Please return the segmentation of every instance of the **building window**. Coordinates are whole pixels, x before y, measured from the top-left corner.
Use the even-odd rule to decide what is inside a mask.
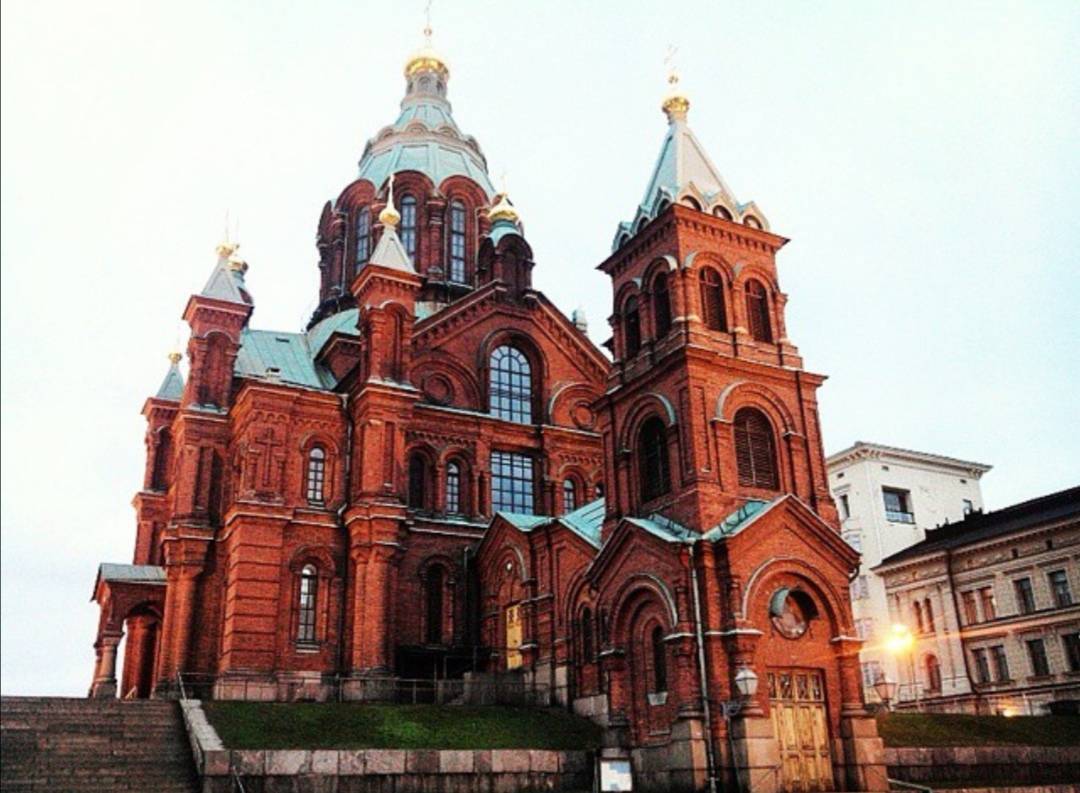
[[[772,343],[772,335],[766,287],[757,280],[750,280],[746,285],[745,290],[747,315],[752,338],[757,341],[768,343]]]
[[[574,482],[570,477],[563,481],[562,490],[562,506],[564,514],[574,511],[577,507],[577,489]]]
[[[639,433],[638,440],[638,460],[642,501],[646,502],[666,494],[670,491],[670,484],[666,429],[662,421],[654,416],[645,421]]]
[[[671,305],[667,273],[661,272],[656,277],[653,283],[653,298],[655,329],[655,337],[659,339],[667,335],[671,327]]]
[[[316,568],[312,565],[305,565],[301,571],[299,589],[297,643],[311,644],[316,642],[316,618],[317,576]]]
[[[919,601],[915,601],[913,605],[914,616],[916,621],[917,633],[921,634],[925,633],[925,629],[921,605]]]
[[[851,584],[850,592],[852,600],[860,600],[869,597],[869,593],[868,580],[866,575],[859,575]]]
[[[861,666],[864,688],[871,690],[875,683],[883,677],[882,667],[880,661],[861,662]]]
[[[926,656],[925,663],[927,686],[929,692],[940,693],[942,686],[942,681],[940,665],[936,656],[931,654]]]
[[[1039,639],[1026,640],[1026,644],[1032,671],[1033,677],[1041,677],[1050,676],[1050,671],[1044,642],[1041,638]]]
[[[429,497],[430,493],[430,467],[427,459],[422,453],[416,452],[409,457],[408,470],[408,506],[415,509],[424,510],[430,509]]]
[[[367,207],[362,207],[357,215],[356,224],[356,260],[357,270],[361,266],[368,262],[370,255],[370,234],[371,228],[370,213]]]
[[[978,590],[979,598],[982,609],[982,615],[983,621],[990,621],[996,619],[996,601],[992,587],[983,587]]]
[[[641,338],[640,315],[637,298],[631,296],[625,303],[623,318],[625,345],[625,358],[630,359],[639,352],[641,345]]]
[[[322,505],[324,501],[326,458],[325,450],[319,446],[315,446],[310,451],[308,457],[306,483],[306,496],[309,503],[315,505]]]
[[[859,639],[869,640],[873,636],[874,628],[874,620],[871,618],[860,618],[855,621],[856,633]]]
[[[1030,578],[1024,578],[1014,580],[1014,588],[1016,597],[1018,613],[1023,614],[1029,614],[1035,611],[1036,607],[1033,590]]]
[[[978,622],[978,614],[975,595],[974,591],[964,591],[961,595],[965,620],[965,624],[970,625]]]
[[[445,490],[446,510],[449,513],[458,513],[462,512],[461,505],[461,470],[459,465],[455,462],[448,462],[446,470],[446,486]]]
[[[723,292],[723,282],[718,272],[710,268],[706,268],[701,271],[700,277],[701,287],[701,298],[705,325],[710,329],[718,331],[727,331],[727,326],[725,312]]]
[[[1007,656],[1003,645],[996,645],[990,648],[990,651],[993,662],[994,678],[996,682],[1007,682],[1010,678],[1009,669]]]
[[[968,499],[963,499],[963,514],[966,516],[970,514],[974,511],[974,504],[972,500]]]
[[[466,283],[466,210],[464,204],[459,201],[453,201],[450,206],[449,241],[449,280],[456,283]]]
[[[492,512],[500,511],[517,513],[534,514],[534,478],[532,458],[526,455],[508,452],[495,451],[491,452],[491,484]]]
[[[1068,667],[1070,672],[1080,672],[1080,632],[1062,635],[1062,640]]]
[[[171,455],[171,435],[168,428],[162,428],[157,434],[157,442],[154,453],[153,467],[151,477],[151,489],[160,491],[167,489],[168,471]]]
[[[933,608],[930,599],[928,598],[924,600],[923,609],[926,631],[929,633],[935,633],[936,631]]]
[[[846,542],[855,550],[861,552],[862,550],[862,532],[848,532],[843,535]]]
[[[525,355],[519,350],[510,346],[500,346],[493,351],[490,358],[490,390],[489,401],[491,414],[501,419],[521,423],[532,423],[532,399],[531,366]]]
[[[400,238],[408,256],[415,262],[417,247],[417,200],[411,195],[406,194],[401,200],[401,231]]]
[[[1072,605],[1072,598],[1067,575],[1065,570],[1057,570],[1049,573],[1049,579],[1055,603],[1058,608],[1064,608]]]
[[[840,517],[842,520],[846,520],[851,517],[849,495],[846,493],[838,495],[838,501],[837,501],[839,509]]]
[[[426,585],[426,643],[431,644],[443,644],[443,607],[445,578],[443,568],[438,565],[433,565],[427,570]]]
[[[582,613],[580,625],[581,635],[581,644],[582,662],[586,663],[591,662],[594,654],[593,649],[593,623],[591,609],[585,608]]]
[[[770,422],[762,412],[753,408],[742,408],[735,415],[733,424],[736,458],[740,485],[775,490],[779,487],[778,469],[773,431]]]
[[[666,658],[666,649],[664,645],[664,632],[661,626],[655,626],[651,632],[651,645],[653,664],[653,692],[660,692],[667,691],[668,684]]]
[[[910,507],[910,495],[908,491],[890,488],[883,488],[883,498],[887,521],[901,523],[914,523],[914,517]]]
[[[597,482],[594,486],[593,490],[594,494],[594,498],[598,499],[603,498],[604,494],[604,487],[602,482]]]
[[[975,662],[975,670],[976,682],[980,684],[986,684],[990,682],[990,671],[988,657],[986,649],[981,648],[973,650],[972,654]]]

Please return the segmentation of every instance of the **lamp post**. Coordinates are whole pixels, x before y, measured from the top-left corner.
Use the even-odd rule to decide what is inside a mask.
[[[897,687],[896,681],[889,681],[883,674],[874,682],[873,686],[875,691],[884,705],[887,711],[891,711],[891,701],[895,698]]]
[[[725,720],[729,741],[733,771],[735,776],[737,788],[741,793],[743,789],[735,756],[735,746],[732,728],[732,720],[754,696],[757,690],[759,680],[757,675],[750,667],[742,666],[735,674],[734,683],[736,698],[720,702],[722,715]]]
[[[913,698],[917,699],[917,690],[914,671],[914,656],[912,652],[915,642],[915,638],[910,630],[905,624],[895,623],[884,643],[887,651],[896,659],[898,666],[901,662],[901,658],[906,655],[910,658],[909,668]],[[894,698],[897,692],[893,691]]]

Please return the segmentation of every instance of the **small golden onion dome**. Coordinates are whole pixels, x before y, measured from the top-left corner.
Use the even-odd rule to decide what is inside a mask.
[[[223,241],[216,246],[216,253],[220,258],[227,259],[231,258],[235,252],[239,247],[239,243],[235,243],[227,241]]]
[[[420,72],[431,71],[447,75],[449,70],[446,61],[434,48],[431,43],[431,28],[427,27],[424,31],[425,39],[425,44],[411,55],[406,62],[404,73],[407,78],[411,77]]]
[[[388,203],[384,209],[380,213],[378,217],[379,221],[385,226],[390,227],[396,227],[400,221],[401,216],[392,203]]]
[[[517,223],[519,219],[519,214],[515,208],[511,205],[505,192],[497,194],[495,204],[488,211],[488,217],[493,222],[500,220],[508,220],[513,223]]]
[[[661,108],[667,116],[670,122],[685,119],[690,105],[689,99],[685,95],[678,87],[679,79],[678,74],[673,72],[668,76],[669,90],[662,103]]]
[[[231,271],[243,273],[248,269],[248,265],[246,261],[236,253],[234,248],[234,252],[228,257],[228,266]]]
[[[172,365],[178,365],[182,358],[182,354],[177,351],[173,351],[168,354],[168,358]]]

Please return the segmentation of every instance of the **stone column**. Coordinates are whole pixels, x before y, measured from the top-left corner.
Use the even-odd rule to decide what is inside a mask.
[[[862,644],[861,640],[840,635],[832,640],[836,653],[841,692],[840,727],[848,789],[864,791],[888,791],[889,787],[885,762],[883,740],[877,735],[877,722],[866,710],[863,703],[858,654]]]
[[[90,698],[114,698],[117,693],[116,666],[117,648],[120,640],[123,636],[123,632],[111,632],[102,634],[95,646],[97,653],[97,660],[94,678],[89,694]]]

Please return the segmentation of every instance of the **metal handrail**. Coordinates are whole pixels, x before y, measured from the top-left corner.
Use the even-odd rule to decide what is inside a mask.
[[[887,782],[892,786],[897,786],[906,789],[917,791],[920,793],[935,793],[934,788],[919,784],[891,778],[887,778]]]

